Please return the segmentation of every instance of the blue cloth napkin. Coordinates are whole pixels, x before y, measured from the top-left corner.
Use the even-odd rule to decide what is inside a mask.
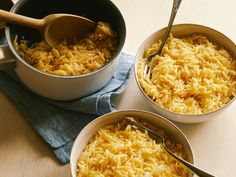
[[[123,89],[124,90],[133,68],[134,55],[122,52],[119,58],[119,63],[112,78],[106,86],[98,92],[78,100],[64,102],[60,101],[54,101],[43,98],[33,93],[20,82],[13,70],[9,71],[0,71],[0,88],[13,102],[26,119],[34,129],[53,149],[56,156],[63,164],[68,162],[70,157],[71,148],[75,138],[84,126],[97,117],[104,114],[115,110],[114,106],[111,101],[111,98],[122,93]]]

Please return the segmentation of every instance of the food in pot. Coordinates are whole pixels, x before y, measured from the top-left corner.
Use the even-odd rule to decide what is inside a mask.
[[[56,47],[52,48],[43,41],[35,44],[33,46],[29,46],[29,42],[26,40],[20,40],[18,42],[17,36],[14,42],[14,46],[17,51],[21,57],[31,65],[40,70],[44,72],[52,74],[65,76],[80,75],[89,73],[94,71],[100,68],[106,64],[113,56],[116,50],[117,40],[116,31],[115,33],[109,23],[102,22],[98,22],[97,27],[94,32],[88,34],[83,38],[77,41],[76,39],[71,43],[65,40]]]
[[[128,176],[161,176],[165,177],[170,176],[186,177],[190,174],[189,170],[180,164],[168,154],[166,153],[161,144],[157,144],[154,140],[150,138],[147,132],[143,132],[133,125],[131,126],[127,121],[123,121],[115,125],[108,125],[98,131],[97,133],[86,146],[78,159],[77,172],[77,177],[100,176],[108,177],[121,176],[119,177]],[[140,123],[144,124],[155,131],[157,131],[163,135],[167,140],[166,145],[170,150],[180,157],[186,159],[187,156],[181,144],[172,140],[163,129],[152,125],[148,122],[144,122],[135,118]]]
[[[146,48],[138,67],[138,80],[142,88],[148,97],[149,97],[158,105],[168,110],[179,113],[188,114],[198,114],[207,113],[218,109],[222,107],[232,100],[236,93],[236,61],[228,52],[219,45],[217,45],[209,41],[206,36],[199,34],[194,34],[181,38],[176,38],[171,35],[163,49],[161,56],[155,56],[150,64],[151,66],[152,75],[151,79],[143,75],[144,68],[147,57],[148,56],[156,51],[160,45],[161,41],[159,41]]]

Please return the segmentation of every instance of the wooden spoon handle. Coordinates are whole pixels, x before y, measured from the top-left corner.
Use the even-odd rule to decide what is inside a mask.
[[[7,11],[1,10],[0,11],[0,20],[21,25],[34,28],[40,30],[41,30],[44,24],[44,20],[42,19],[36,19],[28,17],[21,15],[15,14]]]

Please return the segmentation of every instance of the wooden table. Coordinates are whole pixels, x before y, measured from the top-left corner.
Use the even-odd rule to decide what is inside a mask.
[[[69,164],[63,166],[58,162],[49,146],[36,134],[20,113],[7,97],[0,91],[0,176],[3,177],[66,177],[70,176],[70,169]],[[224,111],[211,121],[199,124],[193,124],[189,125],[183,124],[177,124],[184,132],[191,143],[195,156],[196,165],[220,177],[235,177],[236,157],[236,101]],[[143,40],[149,35],[155,31],[167,25],[172,4],[172,0],[112,0],[121,11],[125,19],[127,27],[127,39],[123,50],[135,53]],[[222,32],[235,42],[236,40],[236,21],[235,19],[236,13],[235,9],[236,5],[236,0],[197,0],[183,0],[175,21],[175,23],[195,23],[209,26]],[[115,100],[118,106],[118,109],[135,108],[151,110],[144,102],[141,97],[133,76],[132,75],[126,90],[120,97]]]

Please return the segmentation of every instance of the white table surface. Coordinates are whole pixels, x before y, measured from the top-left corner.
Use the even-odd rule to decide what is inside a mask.
[[[46,144],[24,119],[24,118],[11,101],[0,90],[0,177],[66,177],[70,176],[70,169],[69,164],[65,165],[60,165],[53,153],[51,148]],[[196,165],[219,177],[235,177],[236,157],[236,101],[228,107],[228,108],[213,119],[207,122],[199,124],[176,124],[186,135],[190,142],[195,156],[195,161]],[[146,37],[155,31],[167,25],[172,4],[172,0],[113,0],[123,15],[125,19],[127,27],[127,37],[124,50],[129,52],[136,53],[140,45]],[[235,9],[236,5],[236,0],[183,0],[174,23],[195,23],[208,26],[220,31],[230,38],[235,42],[236,40],[236,21],[235,19],[236,13]],[[145,104],[141,97],[133,75],[132,75],[125,92],[114,101],[118,104],[118,109],[137,108],[151,111],[148,105]]]

